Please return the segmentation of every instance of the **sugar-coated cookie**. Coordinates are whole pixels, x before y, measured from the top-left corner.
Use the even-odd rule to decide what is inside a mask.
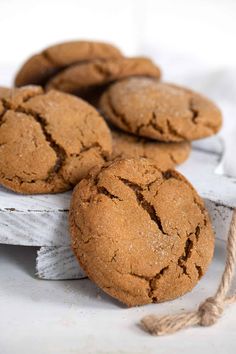
[[[73,93],[86,98],[94,87],[100,87],[117,80],[132,76],[145,76],[149,77],[160,78],[160,70],[149,58],[139,57],[129,58],[121,57],[117,58],[104,60],[95,60],[70,66],[51,78],[46,85],[47,89],[53,88],[64,92]]]
[[[61,192],[72,188],[81,178],[85,177],[90,169],[94,166],[101,165],[110,157],[112,145],[110,132],[104,120],[93,107],[77,97],[52,90],[46,94],[40,86],[28,86],[19,89],[11,90],[0,100],[0,183],[4,186],[20,193],[52,193]]]
[[[64,68],[79,62],[82,62],[95,59],[103,59],[114,58],[122,56],[121,51],[112,45],[107,43],[88,41],[73,41],[71,42],[66,42],[54,45],[47,48],[40,53],[34,55],[27,60],[20,69],[15,79],[15,84],[17,87],[30,84],[41,85],[45,85],[49,78],[57,73]]]
[[[215,104],[206,98],[188,89],[178,86],[161,82],[150,78],[129,78],[113,84],[104,92],[100,102],[100,107],[108,119],[115,125],[125,131],[141,136],[169,142],[178,142],[188,140],[193,140],[206,137],[217,133],[221,126],[222,119],[220,111]]]
[[[107,293],[130,306],[139,305],[170,300],[182,295],[192,289],[205,272],[213,256],[214,242],[214,235],[208,215],[203,202],[189,182],[179,173],[171,170],[163,171],[149,159],[132,159],[116,160],[109,164],[103,166],[101,170],[96,169],[76,186],[73,193],[70,210],[70,229],[73,249],[82,267],[90,278]]]

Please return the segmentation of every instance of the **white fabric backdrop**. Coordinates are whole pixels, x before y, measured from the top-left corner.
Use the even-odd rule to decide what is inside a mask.
[[[111,41],[120,46],[127,55],[142,54],[148,54],[159,63],[163,69],[164,79],[187,85],[208,95],[216,101],[224,113],[224,126],[222,132],[225,140],[226,152],[223,164],[225,173],[236,176],[236,163],[234,155],[236,151],[236,57],[235,37],[236,29],[236,1],[232,0],[124,0],[115,1],[103,0],[98,1],[94,0],[0,0],[0,36],[1,40],[0,63],[0,85],[6,85],[11,84],[15,71],[26,57],[52,43],[79,38],[86,38]]]

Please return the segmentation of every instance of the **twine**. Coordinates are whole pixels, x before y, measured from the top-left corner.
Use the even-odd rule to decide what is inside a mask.
[[[230,296],[228,294],[230,290],[234,274],[236,262],[236,209],[234,209],[227,241],[227,254],[225,268],[218,288],[214,296],[208,298],[200,305],[196,311],[181,313],[183,314],[169,315],[159,317],[155,315],[151,315],[144,317],[141,321],[142,328],[151,334],[154,335],[160,336],[174,333],[180,330],[197,325],[202,326],[210,326],[215,324],[223,314],[226,305],[236,302],[236,292]]]

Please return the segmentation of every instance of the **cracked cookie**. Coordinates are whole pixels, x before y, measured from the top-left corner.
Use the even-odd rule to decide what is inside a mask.
[[[143,157],[151,159],[155,161],[160,168],[167,169],[172,168],[182,163],[187,159],[189,155],[191,150],[191,146],[189,142],[171,143],[160,142],[144,138],[142,138],[116,130],[112,129],[111,131],[113,144],[112,159],[121,158],[136,158]]]
[[[104,120],[94,108],[79,98],[52,90],[46,94],[40,86],[28,86],[10,91],[9,94],[0,100],[0,183],[4,186],[20,193],[53,193],[65,191],[72,188],[81,178],[85,177],[92,167],[103,164],[109,157],[111,153],[112,145],[110,132]]]
[[[160,70],[150,59],[142,57],[126,58],[120,58],[101,60],[95,60],[71,66],[62,71],[58,74],[51,78],[46,86],[49,89],[54,88],[66,92],[76,94],[85,98],[89,95],[89,91],[95,87],[102,87],[116,80],[132,76],[143,76],[160,78]]]
[[[132,306],[164,301],[174,299],[191,290],[206,271],[213,255],[214,243],[214,236],[211,224],[203,202],[189,182],[178,172],[171,170],[163,171],[150,159],[132,159],[116,160],[104,166],[100,170],[94,169],[87,178],[82,180],[74,189],[70,209],[70,230],[73,250],[82,267],[90,278],[107,293],[128,305]]]
[[[54,45],[44,50],[40,53],[34,55],[27,60],[20,69],[15,79],[15,86],[22,86],[30,84],[43,85],[54,75],[66,67],[77,63],[95,59],[104,59],[120,57],[122,56],[121,51],[112,45],[107,43],[87,41],[73,41],[71,42],[67,42]]]
[[[192,91],[182,87],[157,81],[157,80],[149,78],[130,78],[111,85],[104,93],[101,98],[99,106],[109,120],[115,125],[123,130],[137,135],[168,142],[177,142],[202,138],[215,134],[220,129],[222,120],[221,113],[214,103],[202,96]]]

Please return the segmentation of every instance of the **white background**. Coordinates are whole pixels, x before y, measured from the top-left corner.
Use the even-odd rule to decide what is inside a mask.
[[[82,38],[105,40],[113,42],[121,47],[127,55],[142,54],[148,53],[152,50],[156,59],[159,63],[163,54],[167,55],[172,51],[171,66],[165,65],[165,61],[161,62],[166,76],[169,77],[168,71],[175,71],[176,62],[173,53],[180,59],[181,53],[186,66],[188,64],[186,58],[190,57],[207,65],[213,69],[229,68],[235,66],[236,60],[235,40],[236,26],[236,1],[232,0],[121,0],[117,1],[107,0],[42,0],[38,1],[30,0],[0,0],[0,29],[1,47],[0,64],[0,83],[5,75],[3,65],[18,66],[29,55],[55,42],[66,40]]]

